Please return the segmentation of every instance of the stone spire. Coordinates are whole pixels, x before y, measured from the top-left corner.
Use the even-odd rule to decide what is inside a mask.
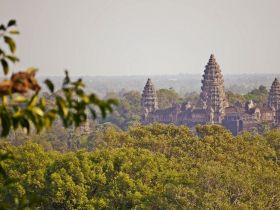
[[[156,94],[156,91],[154,86],[150,78],[149,78],[144,88],[142,95],[141,104],[143,109],[147,112],[152,112],[158,109],[158,102]]]
[[[201,93],[200,95],[199,106],[205,108],[210,111],[211,109],[212,115],[212,121],[215,123],[221,123],[221,121],[224,116],[225,109],[228,105],[225,94],[224,87],[224,82],[220,67],[215,58],[213,54],[211,54],[210,58],[205,68],[203,77],[202,82]]]
[[[156,110],[158,109],[158,102],[156,94],[156,91],[152,82],[150,78],[148,79],[143,91],[141,101],[142,110],[141,117],[141,121],[143,124],[147,124],[153,122],[153,118],[151,114],[152,113]]]
[[[276,77],[272,84],[269,92],[268,102],[269,106],[275,108],[276,110],[280,109],[280,83]]]
[[[276,125],[280,125],[280,83],[277,78],[275,78],[271,86],[269,93],[268,101],[268,105],[272,108],[273,108],[274,112],[274,116]]]

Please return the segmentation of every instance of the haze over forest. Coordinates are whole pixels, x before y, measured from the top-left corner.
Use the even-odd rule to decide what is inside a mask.
[[[65,0],[58,1],[54,0],[43,1],[31,0],[20,1],[14,0],[0,0],[0,19],[5,22],[12,18],[17,19],[21,33],[17,40],[18,46],[18,56],[22,59],[15,69],[23,69],[32,65],[40,69],[40,75],[63,75],[64,69],[68,68],[72,75],[150,75],[173,74],[201,74],[210,54],[215,54],[224,74],[242,74],[267,73],[274,74],[279,72],[280,24],[279,0],[237,0],[233,1],[215,0],[208,1],[202,0],[154,0],[138,1],[124,0],[120,1],[106,0],[85,0],[80,2]]]
[[[156,89],[165,88],[172,88],[182,96],[187,93],[194,92],[200,93],[201,83],[203,69],[200,74],[188,74],[166,75],[157,75],[119,76],[84,76],[82,77],[86,85],[88,91],[94,91],[103,97],[109,92],[117,92],[134,90],[138,91],[142,91],[148,77],[150,77],[155,85]],[[268,89],[270,88],[271,84],[275,77],[280,77],[280,74],[259,74],[255,75],[249,74],[245,74],[241,75],[224,75],[225,86],[226,91],[231,91],[235,93],[244,94],[258,87],[263,84]],[[58,87],[61,85],[62,77],[51,77],[56,86]],[[44,81],[45,77],[39,77],[40,81]]]

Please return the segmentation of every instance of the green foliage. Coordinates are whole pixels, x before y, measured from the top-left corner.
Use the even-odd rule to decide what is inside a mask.
[[[245,100],[252,100],[258,103],[265,103],[267,101],[268,95],[268,91],[265,86],[261,85],[258,89],[255,89],[245,95],[244,96]]]
[[[280,167],[280,131],[278,130],[273,130],[268,132],[264,135],[266,140],[270,146],[274,149],[276,156],[275,155],[275,160],[278,164]]]
[[[184,96],[184,101],[190,103],[190,104],[194,104],[194,105],[198,102],[199,98],[199,94],[196,92],[189,92],[191,93],[186,93]]]
[[[21,128],[29,134],[30,130],[34,127],[38,133],[45,128],[49,128],[58,116],[63,123],[64,127],[78,127],[87,120],[87,111],[90,111],[94,120],[99,112],[104,119],[108,112],[113,112],[112,107],[117,104],[116,100],[111,99],[105,100],[101,100],[94,93],[85,93],[85,86],[82,80],[71,81],[67,71],[61,88],[62,94],[55,96],[55,104],[52,106],[47,106],[46,98],[39,95],[41,88],[35,78],[35,73],[38,69],[30,68],[25,71],[12,74],[10,79],[0,80],[0,97],[1,95],[0,111],[1,137],[7,137],[12,130],[15,131]],[[26,168],[22,169],[21,165],[16,165],[15,170],[11,170],[7,174],[4,164],[11,159],[10,154],[7,150],[0,151],[0,209],[22,209],[31,208],[33,204],[38,202],[37,196],[40,189],[44,187],[43,180],[45,161],[47,160],[45,156],[39,159],[43,152],[39,149],[33,147],[29,154],[27,154],[23,157],[32,160],[31,165]],[[0,42],[5,44],[0,47],[0,59],[3,72],[5,76],[8,76],[10,69],[10,63],[15,63],[20,60],[15,56],[16,50],[16,44],[12,36],[20,33],[15,30],[16,20],[10,20],[7,25],[0,25]],[[47,79],[45,83],[51,94],[56,90],[51,80]],[[22,181],[22,185],[14,181],[18,179]],[[28,189],[24,188],[28,185]],[[23,151],[18,151],[17,154]]]
[[[1,24],[0,27],[0,42],[2,38],[3,40],[6,45],[7,46],[0,47],[0,55],[1,63],[4,75],[6,75],[9,73],[10,69],[9,61],[10,62],[15,63],[19,61],[19,60],[15,55],[16,49],[16,45],[14,40],[11,36],[19,33],[16,29],[15,31],[16,21],[14,20],[10,20],[7,25]],[[5,50],[5,48],[8,48],[8,50]]]
[[[260,88],[254,89],[246,94],[243,95],[229,91],[226,92],[227,98],[229,102],[231,105],[238,101],[240,102],[244,102],[247,101],[252,100],[257,103],[263,104],[266,103],[268,96],[268,91],[265,86],[261,85],[258,87]]]
[[[158,103],[159,108],[162,109],[170,107],[175,103],[179,103],[181,100],[181,99],[177,92],[172,88],[168,89],[160,89],[157,91]]]
[[[230,92],[232,91],[227,91],[226,94],[227,99],[230,105],[234,105],[234,103],[239,102],[245,102],[245,99],[243,95],[236,93]]]
[[[38,132],[51,126],[58,115],[66,128],[75,125],[73,126],[78,127],[87,120],[87,111],[88,109],[91,113],[94,120],[97,116],[99,112],[104,119],[108,112],[112,112],[112,107],[117,104],[116,100],[111,99],[105,100],[101,100],[94,93],[87,94],[84,89],[85,85],[81,79],[72,82],[67,71],[61,88],[62,94],[55,96],[55,106],[50,107],[46,105],[46,99],[39,96],[40,87],[37,83],[35,76],[36,69],[30,68],[24,72],[20,72],[13,74],[10,80],[5,80],[0,83],[0,94],[2,98],[0,106],[0,121],[2,128],[1,136],[7,136],[11,130],[16,130],[19,128],[23,128],[28,134],[32,127],[35,127]],[[16,22],[15,20],[10,20],[7,25],[0,25],[0,39],[3,38],[4,42],[9,48],[10,52],[8,53],[1,49],[0,50],[0,55],[3,71],[6,76],[9,72],[9,65],[8,60],[12,62],[17,62],[19,58],[15,57],[16,45],[12,37],[8,35],[19,34],[14,29]],[[56,90],[51,80],[47,79],[45,83],[51,94]],[[23,95],[33,90],[31,97]]]
[[[110,115],[105,119],[101,121],[102,123],[107,122],[113,123],[114,124],[120,128],[124,129],[125,130],[131,125],[139,123],[140,119],[141,111],[141,96],[140,92],[136,91],[127,91],[129,92],[124,92],[119,98],[119,102],[118,107],[115,108],[113,113]],[[111,97],[116,97],[116,94],[111,93]]]
[[[279,131],[271,131],[263,135],[253,135],[248,133],[235,137],[220,126],[197,126],[198,137],[185,126],[154,124],[149,126],[138,126],[130,127],[128,131],[122,131],[112,127],[100,128],[91,137],[94,143],[92,151],[81,150],[76,152],[58,153],[54,151],[44,151],[38,144],[30,143],[15,147],[3,142],[0,145],[1,150],[10,151],[18,156],[13,160],[5,160],[2,166],[10,177],[18,181],[0,192],[0,198],[11,205],[11,209],[16,208],[18,204],[10,199],[15,198],[19,201],[25,200],[24,204],[26,208],[39,209],[276,209],[280,208],[280,196]],[[34,199],[32,208],[29,201]],[[0,180],[0,185],[4,182]]]

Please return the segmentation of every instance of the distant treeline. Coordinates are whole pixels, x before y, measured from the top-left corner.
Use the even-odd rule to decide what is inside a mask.
[[[116,91],[114,92],[134,90],[142,91],[146,81],[149,77],[152,79],[157,89],[166,88],[173,88],[182,96],[188,92],[199,92],[201,85],[202,74],[182,74],[178,75],[159,75],[137,76],[82,76],[87,86],[87,90],[94,91],[101,96],[105,96],[107,92]],[[280,74],[245,74],[241,75],[224,75],[225,87],[227,91],[231,91],[235,93],[244,94],[262,85],[266,86],[268,88],[270,87],[275,77],[280,78]],[[51,77],[52,81],[54,81],[58,87],[63,78],[57,77]],[[40,80],[44,81],[45,77],[41,77]]]

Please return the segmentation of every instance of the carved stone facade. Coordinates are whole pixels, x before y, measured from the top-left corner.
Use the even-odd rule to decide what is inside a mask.
[[[158,108],[158,102],[155,88],[150,78],[149,78],[144,88],[142,95],[141,103],[142,109],[142,122],[147,123],[148,123],[153,120],[151,119],[149,118],[151,117],[153,117],[149,114],[155,112]]]
[[[200,96],[198,103],[194,106],[188,103],[186,104],[175,104],[171,107],[166,109],[158,109],[158,103],[155,88],[150,78],[148,80],[143,91],[141,103],[142,105],[142,123],[145,124],[156,122],[167,123],[171,123],[179,125],[185,125],[192,128],[199,124],[221,124],[229,130],[235,135],[247,130],[251,130],[258,129],[264,123],[268,124],[271,127],[277,127],[280,122],[280,83],[276,78],[271,87],[268,100],[268,105],[260,107],[252,101],[243,104],[239,102],[233,106],[229,106],[226,97],[224,87],[224,82],[220,67],[216,61],[214,55],[211,55],[204,71]]]
[[[268,105],[275,111],[275,115],[276,123],[279,124],[280,124],[280,83],[276,77],[272,84],[270,90],[269,94]]]
[[[223,77],[221,73],[220,67],[215,58],[213,54],[211,54],[210,58],[205,68],[202,83],[200,98],[197,107],[199,107],[207,110],[209,117],[209,121],[212,123],[221,123],[222,120],[225,114],[225,109],[228,105],[225,94],[224,87],[224,82]]]

